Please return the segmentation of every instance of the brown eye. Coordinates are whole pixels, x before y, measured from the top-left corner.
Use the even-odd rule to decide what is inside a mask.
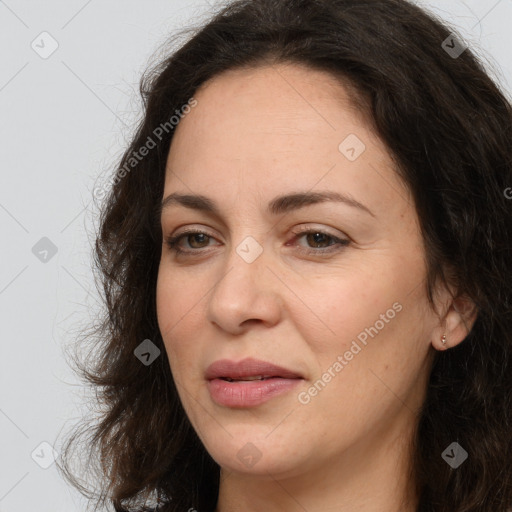
[[[313,244],[316,246],[318,245],[316,244],[320,244],[320,248],[325,247],[332,245],[327,243],[329,239],[334,241],[334,238],[324,233],[320,232],[311,232],[306,234],[306,238],[308,242],[308,243]]]
[[[209,236],[203,233],[196,233],[192,234],[188,234],[183,236],[182,238],[185,238],[190,242],[190,240],[194,240],[194,238],[197,242],[199,239],[199,247],[195,246],[194,243],[191,243],[191,247],[197,248],[201,248],[205,246],[200,244],[208,241]]]
[[[317,230],[313,230],[306,230],[295,232],[295,240],[305,239],[307,245],[305,248],[303,244],[298,244],[306,254],[313,255],[326,255],[340,250],[350,244],[350,240],[346,239],[342,239],[325,232]]]
[[[169,249],[177,254],[199,254],[201,249],[208,247],[208,243],[213,237],[203,232],[195,231],[188,231],[178,235],[166,238],[165,242]],[[183,247],[179,244],[183,239],[187,240],[188,246]]]

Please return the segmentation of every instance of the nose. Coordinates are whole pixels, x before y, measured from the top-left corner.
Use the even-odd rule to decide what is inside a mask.
[[[265,249],[251,262],[252,256],[246,249],[253,251],[257,249],[254,242],[248,246],[242,243],[238,246],[233,246],[223,265],[210,294],[207,308],[208,320],[224,330],[232,334],[239,334],[255,323],[260,323],[267,327],[275,326],[281,319],[283,307],[282,293],[284,285],[271,268],[271,259]]]

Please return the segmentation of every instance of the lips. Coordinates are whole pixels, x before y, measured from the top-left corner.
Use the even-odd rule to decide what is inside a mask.
[[[273,378],[290,379],[302,379],[303,377],[298,373],[283,367],[264,361],[252,358],[247,358],[237,362],[225,359],[219,360],[210,365],[205,372],[205,378],[208,380],[221,379],[229,382],[234,381],[268,380]]]
[[[237,362],[225,359],[217,361],[208,367],[205,373],[207,381],[206,386],[213,402],[222,407],[233,409],[256,407],[260,406],[270,400],[284,397],[299,385],[303,379],[302,375],[292,370],[263,361],[251,358],[247,358]]]

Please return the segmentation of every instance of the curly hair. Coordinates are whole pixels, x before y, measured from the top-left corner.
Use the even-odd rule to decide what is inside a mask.
[[[426,292],[432,307],[434,284],[440,281],[473,301],[479,314],[466,339],[454,348],[436,353],[414,438],[412,474],[419,498],[418,512],[505,512],[512,504],[512,202],[506,199],[512,185],[512,105],[469,47],[456,56],[447,51],[463,40],[442,21],[406,0],[235,0],[226,5],[142,76],[140,87],[144,113],[130,144],[116,167],[116,175],[102,206],[94,254],[102,285],[105,315],[75,342],[77,371],[96,392],[97,401],[104,406],[98,422],[82,421],[68,438],[58,466],[67,480],[90,498],[94,495],[78,482],[70,467],[73,451],[100,456],[102,489],[95,506],[108,500],[120,512],[148,510],[145,500],[158,496],[161,511],[214,510],[218,494],[220,469],[205,449],[183,410],[166,356],[158,358],[147,367],[133,353],[143,340],[149,339],[166,355],[156,316],[156,286],[162,243],[159,210],[164,185],[166,160],[174,132],[171,117],[179,118],[199,87],[226,70],[293,62],[331,73],[350,86],[354,103],[362,110],[396,162],[400,177],[412,192],[424,243],[427,266]],[[454,471],[440,456],[454,439],[470,453],[466,462]],[[93,340],[99,350],[82,362],[80,349]],[[142,147],[148,148],[143,158],[133,158]],[[85,433],[91,434],[85,444],[78,442]]]

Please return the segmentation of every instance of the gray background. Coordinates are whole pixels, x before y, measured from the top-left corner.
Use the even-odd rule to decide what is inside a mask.
[[[0,275],[1,346],[0,369],[0,512],[71,512],[85,510],[85,500],[62,480],[52,461],[52,445],[58,457],[61,438],[85,413],[85,389],[66,364],[63,349],[90,319],[99,304],[91,270],[92,236],[98,220],[92,190],[108,180],[112,166],[121,153],[139,116],[138,79],[156,50],[175,29],[201,22],[215,6],[214,0],[155,0],[148,2],[129,0],[59,0],[44,1],[10,0],[0,3],[0,148],[1,152],[0,225],[2,235]],[[491,72],[506,91],[512,91],[512,0],[420,1],[460,29],[472,49],[483,56]],[[45,236],[58,251],[45,253],[49,247]],[[52,45],[59,44],[55,52],[47,57]]]

